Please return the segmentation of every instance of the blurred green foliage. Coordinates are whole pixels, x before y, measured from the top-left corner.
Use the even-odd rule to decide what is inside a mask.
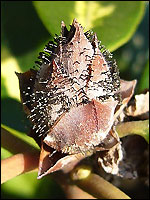
[[[139,83],[139,88],[138,86],[139,91],[141,91],[145,89],[145,88],[149,88],[149,59],[144,67],[144,69],[141,76]]]
[[[37,180],[37,172],[30,172],[16,177],[11,180],[10,180],[2,185],[1,197],[4,199],[46,199],[44,198],[51,199],[61,199],[65,198],[64,194],[60,187],[52,178],[48,176],[43,178],[39,180]]]
[[[63,20],[68,25],[72,23],[72,19],[76,18],[80,22],[84,28],[85,26],[85,31],[92,29],[93,31],[97,33],[98,37],[109,50],[112,51],[116,49],[126,42],[131,36],[135,30],[140,21],[143,16],[144,7],[144,3],[140,1],[139,2],[127,1],[122,2],[120,1],[70,1],[72,2],[66,1],[47,1],[43,2],[39,1],[35,1],[34,4],[38,14],[41,20],[49,32],[53,35],[56,33],[59,34],[60,32],[60,22]],[[57,7],[57,12],[55,11]]]
[[[36,1],[32,2],[26,1],[3,1],[1,4],[1,28],[1,64],[2,68],[1,72],[1,110],[2,124],[12,129],[21,135],[22,138],[29,139],[26,134],[29,130],[30,124],[24,113],[20,102],[19,87],[18,80],[14,72],[25,72],[34,66],[34,62],[37,58],[39,52],[43,50],[46,43],[51,40],[55,33],[60,34],[60,24],[63,19],[68,28],[74,17],[81,23],[85,30],[90,29],[97,33],[98,39],[108,48],[113,51],[114,57],[117,61],[120,73],[122,79],[131,80],[136,78],[138,80],[137,91],[141,91],[144,89],[149,87],[148,80],[149,82],[149,67],[148,54],[149,50],[148,33],[148,19],[149,9],[146,2],[138,1],[67,1]],[[50,177],[45,177],[41,180],[36,180],[37,172],[32,172],[15,178],[3,184],[1,188],[2,190],[2,198],[12,198],[10,199],[19,198],[23,199],[28,198],[47,198],[51,199],[56,198],[63,198],[64,194],[58,185]],[[8,151],[2,148],[1,157],[5,158],[11,155]]]

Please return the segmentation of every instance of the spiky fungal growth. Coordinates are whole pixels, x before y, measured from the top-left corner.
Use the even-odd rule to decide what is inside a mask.
[[[74,19],[69,32],[67,29],[63,21],[61,24],[61,36],[54,37],[54,42],[50,42],[45,46],[44,51],[39,54],[39,60],[36,62],[40,68],[37,70],[31,70],[28,72],[24,73],[24,75],[17,73],[20,81],[23,85],[21,89],[22,100],[29,118],[33,124],[33,128],[38,136],[44,136],[44,141],[45,143],[58,151],[71,154],[73,153],[84,152],[94,148],[101,143],[103,139],[107,136],[112,124],[112,120],[115,108],[119,101],[119,97],[118,93],[120,85],[120,81],[118,69],[115,60],[112,59],[112,54],[103,47],[98,40],[96,35],[89,31],[84,33],[81,25]],[[24,84],[24,77],[26,77],[26,81]]]

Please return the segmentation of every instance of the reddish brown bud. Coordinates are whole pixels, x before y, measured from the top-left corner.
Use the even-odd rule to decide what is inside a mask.
[[[69,32],[67,29],[63,21],[61,24],[61,36],[54,38],[54,42],[50,42],[45,46],[44,51],[39,54],[39,61],[35,62],[39,64],[38,70],[31,70],[22,74],[16,73],[19,79],[20,85],[21,98],[26,112],[33,125],[31,135],[40,144],[42,149],[40,159],[39,177],[46,173],[58,170],[61,162],[62,164],[60,168],[68,163],[70,159],[77,161],[73,155],[78,154],[86,155],[87,152],[97,150],[106,146],[110,148],[120,140],[110,134],[114,121],[117,115],[114,117],[116,107],[120,101],[120,81],[119,74],[115,60],[112,59],[112,54],[103,47],[98,40],[96,35],[89,32],[84,33],[81,25],[74,19]],[[44,150],[45,145],[49,146],[49,151]],[[70,158],[65,156],[69,154],[72,154]],[[46,156],[47,163],[43,165]],[[108,138],[114,138],[115,138],[109,141]],[[39,140],[41,135],[42,142]]]

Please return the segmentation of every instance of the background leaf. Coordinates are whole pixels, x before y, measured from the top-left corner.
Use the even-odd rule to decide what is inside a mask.
[[[1,92],[2,104],[2,109],[1,113],[2,119],[2,123],[7,126],[19,131],[23,133],[28,133],[30,126],[29,120],[26,117],[25,113],[24,113],[22,104],[20,102],[19,81],[14,71],[20,72],[24,72],[28,70],[34,66],[34,63],[37,58],[39,53],[44,47],[46,43],[51,37],[41,22],[31,2],[18,2],[13,1],[11,2],[2,2],[1,5],[2,26],[1,37],[2,41],[1,46],[2,49],[1,54],[2,61],[1,62],[1,79],[1,84],[2,88]]]
[[[138,87],[139,91],[140,92],[146,88],[148,89],[149,87],[149,62],[148,60],[145,66],[139,83],[139,89]]]
[[[91,29],[96,32],[98,37],[106,47],[111,51],[113,51],[128,41],[131,37],[135,31],[137,26],[140,22],[142,18],[144,11],[144,2],[140,1],[70,1],[34,1],[33,3],[41,20],[49,32],[53,35],[56,33],[60,35],[60,24],[63,19],[67,26],[72,23],[73,18],[77,19],[79,23],[81,23],[84,28],[85,26],[85,31]]]
[[[37,180],[37,172],[32,172],[24,174],[23,174],[12,179],[1,185],[2,192],[1,193],[1,197],[5,199],[45,199],[43,198],[52,199],[58,199],[65,198],[62,190],[58,184],[50,177],[44,177],[43,179],[39,180]]]
[[[25,148],[24,143],[28,145],[29,146],[28,149],[30,148],[30,150],[34,149],[34,147],[37,151],[38,150],[40,149],[38,145],[33,138],[29,137],[24,133],[22,133],[9,127],[6,127],[8,126],[2,124],[1,127],[1,134],[2,144],[1,144],[3,148],[3,144],[7,149],[8,146],[5,141],[4,141],[4,145],[3,143],[3,139],[4,140],[7,140],[7,143],[11,143],[11,145],[13,145],[12,153],[13,152],[19,153],[23,152],[23,151],[27,150],[22,148]],[[20,152],[20,149],[19,152],[18,151],[18,149],[15,147],[19,144],[21,144],[23,144],[19,146],[21,146],[21,152]],[[10,134],[11,140],[12,141],[8,141],[9,137]],[[8,131],[8,134],[4,132],[6,131],[4,130]],[[15,143],[19,143],[17,144]],[[10,151],[11,153],[11,150]]]

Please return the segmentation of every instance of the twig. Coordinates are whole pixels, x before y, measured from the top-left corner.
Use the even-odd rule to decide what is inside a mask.
[[[149,120],[144,120],[140,121],[136,121],[126,122],[119,124],[116,126],[116,130],[119,136],[119,137],[123,137],[128,135],[135,134],[139,135],[145,138],[145,139],[149,144]]]
[[[62,187],[64,191],[65,195],[67,199],[96,199],[96,198],[86,192],[77,186],[75,185],[66,184],[65,186],[63,185]]]
[[[71,174],[72,179],[75,181],[76,185],[93,196],[99,199],[130,199],[130,197],[128,196],[116,187],[98,175],[91,173],[91,171],[87,169],[86,166],[84,167],[79,166],[79,168],[76,168]]]
[[[38,165],[39,155],[38,151],[37,153],[33,152],[35,153],[17,154],[13,156],[8,158],[1,161],[1,184],[23,173],[24,173],[37,169]]]
[[[36,169],[38,166],[39,154],[40,152],[35,148],[29,144],[24,141],[23,141],[10,133],[10,132],[3,128],[1,128],[1,141],[2,147],[3,147],[12,153],[17,155],[15,155],[13,156],[8,158],[1,161],[1,183],[3,183],[15,177],[20,174]]]

